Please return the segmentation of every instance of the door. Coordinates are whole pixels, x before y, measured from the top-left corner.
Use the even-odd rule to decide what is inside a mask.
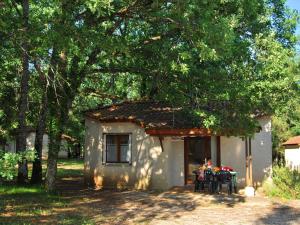
[[[194,176],[193,171],[197,169],[202,165],[208,160],[211,159],[211,144],[210,137],[188,137],[184,139],[184,146],[185,176],[185,184],[193,183],[194,179]]]

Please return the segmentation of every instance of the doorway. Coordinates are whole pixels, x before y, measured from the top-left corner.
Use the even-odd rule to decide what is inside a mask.
[[[185,184],[189,184],[194,182],[194,176],[193,171],[199,168],[200,165],[204,164],[207,160],[211,159],[211,138],[209,137],[187,137],[185,138],[184,139],[184,161],[185,167],[184,165],[185,173]]]

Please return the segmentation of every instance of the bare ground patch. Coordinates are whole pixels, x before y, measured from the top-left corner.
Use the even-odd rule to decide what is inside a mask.
[[[96,190],[85,188],[81,179],[79,179],[72,184],[73,190],[63,191],[62,195],[66,198],[72,199],[72,207],[89,218],[96,224],[200,224],[300,224],[300,201],[283,202],[278,200],[272,200],[262,195],[252,198],[246,198],[240,195],[233,195],[229,196],[226,194],[216,195],[212,195],[204,193],[195,193],[188,189],[177,188],[164,192],[123,191],[103,190]],[[64,182],[61,187],[66,190],[64,186],[68,182]],[[83,188],[76,189],[75,187],[79,187],[82,185]],[[78,181],[78,185],[74,184]]]

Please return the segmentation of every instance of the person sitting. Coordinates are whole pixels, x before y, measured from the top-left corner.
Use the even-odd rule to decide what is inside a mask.
[[[199,181],[203,181],[205,178],[205,166],[204,165],[200,165],[199,169],[198,170],[198,179]]]
[[[212,169],[213,168],[213,164],[210,158],[207,162],[207,169]]]

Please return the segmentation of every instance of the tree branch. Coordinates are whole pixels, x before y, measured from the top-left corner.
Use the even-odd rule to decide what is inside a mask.
[[[17,4],[15,0],[11,0],[11,2],[17,13],[20,17],[22,17],[22,13],[21,12],[18,8]]]
[[[123,99],[120,96],[116,95],[114,95],[105,93],[104,94],[102,90],[98,90],[91,88],[84,88],[81,92],[82,95],[88,96],[92,96],[101,98],[118,99]]]
[[[140,73],[145,72],[147,71],[143,71],[138,68],[96,68],[98,69],[93,69],[91,70],[91,74],[96,73],[113,73],[111,74],[120,73]]]

